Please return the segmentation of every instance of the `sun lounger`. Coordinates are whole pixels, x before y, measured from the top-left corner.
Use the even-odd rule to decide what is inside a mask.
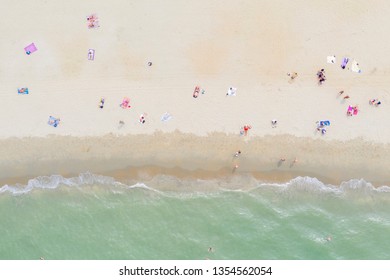
[[[193,97],[196,98],[198,97],[200,91],[200,87],[198,86],[196,86],[193,93]]]
[[[50,116],[48,122],[48,124],[54,127],[57,127],[60,121],[60,119],[58,118],[56,118],[52,116]]]
[[[341,65],[341,68],[344,69],[345,69],[345,68],[349,61],[349,58],[343,58]]]
[[[93,49],[89,49],[88,52],[88,60],[94,60],[95,52],[95,50]]]
[[[122,100],[122,104],[121,102],[120,107],[121,107],[124,109],[132,107],[129,105],[130,101],[130,99],[126,97]]]
[[[18,88],[18,94],[24,94],[22,95],[29,94],[29,92],[28,88]]]
[[[32,43],[23,49],[25,50],[25,51],[27,55],[29,55],[34,52],[38,50],[37,49],[34,43]]]

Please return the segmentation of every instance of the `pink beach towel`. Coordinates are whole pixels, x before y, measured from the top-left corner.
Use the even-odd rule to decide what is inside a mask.
[[[38,50],[37,49],[34,43],[32,43],[23,49],[25,50],[25,51],[27,55],[29,55],[34,52]]]
[[[130,101],[130,99],[126,97],[125,97],[120,105],[123,109],[130,108],[131,106],[129,105]]]

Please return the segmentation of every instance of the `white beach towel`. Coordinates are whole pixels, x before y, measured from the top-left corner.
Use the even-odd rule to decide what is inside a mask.
[[[163,114],[161,118],[161,121],[167,122],[168,121],[173,117],[167,112]]]
[[[336,62],[336,56],[332,55],[334,56],[327,56],[327,63],[332,63],[332,64]]]
[[[351,71],[358,73],[361,73],[361,69],[360,69],[359,65],[356,60],[353,60],[351,68]]]
[[[236,92],[237,88],[231,87],[228,89],[227,95],[230,96],[236,96]]]

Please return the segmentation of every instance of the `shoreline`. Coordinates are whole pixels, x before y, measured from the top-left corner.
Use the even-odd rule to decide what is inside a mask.
[[[3,156],[0,160],[0,185],[20,183],[25,184],[29,179],[57,174],[66,177],[72,177],[87,172],[112,177],[121,182],[148,179],[160,174],[186,179],[203,179],[232,178],[236,175],[250,175],[259,181],[278,183],[285,182],[299,176],[315,177],[325,183],[336,185],[351,179],[363,179],[376,186],[390,185],[387,166],[390,166],[390,144],[375,143],[359,139],[340,141],[305,138],[287,135],[256,137],[251,136],[247,137],[220,133],[214,133],[204,137],[180,132],[166,133],[157,132],[151,135],[137,135],[92,137],[52,136],[40,138],[11,138],[0,141],[0,152]],[[233,154],[239,149],[243,153],[236,159]],[[299,161],[293,164],[295,157]],[[238,169],[233,168],[238,163]],[[285,158],[284,163],[279,160]]]

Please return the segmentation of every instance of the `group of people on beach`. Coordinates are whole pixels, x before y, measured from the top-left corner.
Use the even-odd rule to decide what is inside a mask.
[[[325,74],[325,70],[323,69],[322,69],[318,71],[317,74],[318,81],[320,85],[324,83],[326,80]]]
[[[327,121],[318,121],[316,122],[317,126],[317,131],[321,132],[322,135],[325,135],[327,131],[326,127],[329,126],[330,126],[330,121],[326,120]]]
[[[372,105],[379,107],[377,106],[381,105],[381,101],[380,101],[377,99],[371,99],[370,101],[369,99],[369,104]]]
[[[96,14],[92,14],[88,16],[87,19],[88,24],[88,28],[95,28],[99,27],[99,22],[98,18]]]
[[[350,116],[357,115],[359,110],[358,107],[358,105],[352,106],[349,105],[347,111],[347,116]]]

